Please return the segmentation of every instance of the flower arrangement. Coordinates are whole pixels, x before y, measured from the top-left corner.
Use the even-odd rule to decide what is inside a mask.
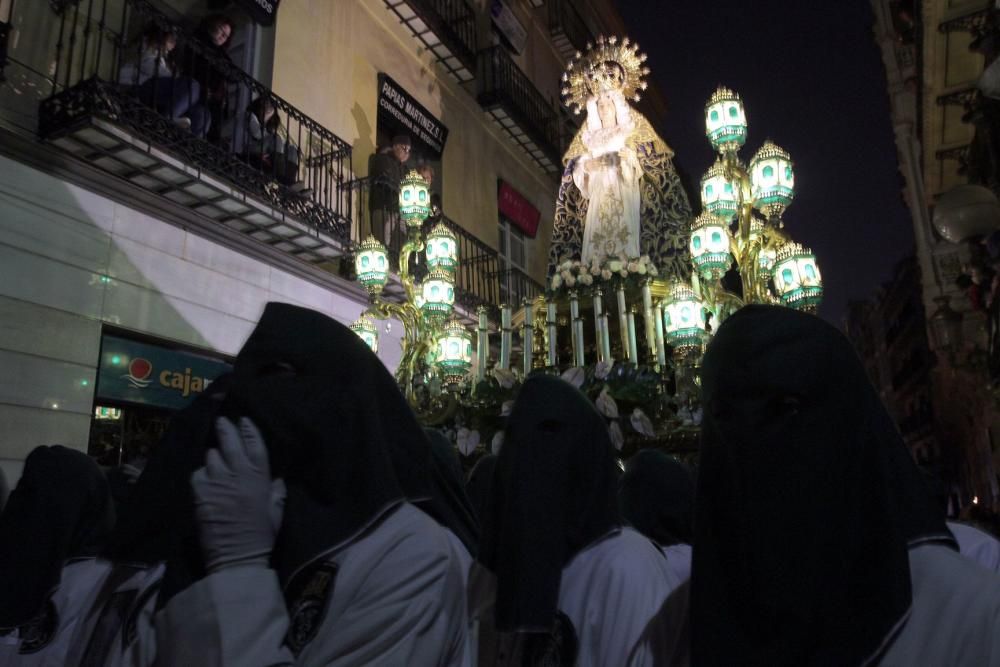
[[[550,280],[550,289],[554,294],[564,289],[584,288],[592,286],[596,283],[634,279],[641,280],[648,276],[655,278],[660,274],[648,255],[630,259],[622,255],[614,257],[594,258],[591,263],[585,264],[578,260],[567,260],[558,265]]]

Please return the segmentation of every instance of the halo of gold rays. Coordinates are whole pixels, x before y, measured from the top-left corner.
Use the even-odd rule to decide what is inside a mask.
[[[650,70],[644,66],[647,56],[639,51],[639,47],[627,37],[621,40],[614,36],[606,38],[600,35],[594,44],[588,43],[586,54],[577,52],[567,66],[562,78],[563,86],[561,91],[564,103],[578,115],[584,110],[588,99],[604,90],[613,89],[620,90],[626,99],[636,102],[641,100],[641,92],[647,89],[645,78]]]

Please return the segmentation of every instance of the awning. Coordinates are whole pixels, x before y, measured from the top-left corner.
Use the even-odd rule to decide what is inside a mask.
[[[537,232],[541,212],[531,204],[525,197],[503,180],[499,180],[498,185],[498,206],[500,213],[509,220],[530,238],[534,238]]]

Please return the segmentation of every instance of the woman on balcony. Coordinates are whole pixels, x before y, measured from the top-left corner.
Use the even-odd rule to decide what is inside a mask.
[[[285,139],[286,135],[273,101],[269,98],[262,96],[254,100],[247,109],[247,132],[245,152],[248,163],[257,168],[271,175],[280,183],[302,192],[302,183],[298,181],[299,153],[297,147]]]
[[[188,76],[179,76],[174,58],[177,39],[175,30],[151,23],[143,33],[140,52],[137,59],[123,65],[119,73],[119,84],[133,87],[141,101],[175,122],[179,127],[190,130],[197,138],[205,137],[210,120],[207,109],[198,103],[201,95],[201,85]]]
[[[232,71],[236,68],[228,54],[234,31],[233,21],[224,15],[214,14],[206,17],[202,20],[195,34],[197,44],[189,45],[180,61],[182,71],[200,84],[202,93],[202,101],[206,108],[211,120],[206,137],[211,142],[217,144],[222,143],[222,129],[228,110],[228,85],[232,79]]]

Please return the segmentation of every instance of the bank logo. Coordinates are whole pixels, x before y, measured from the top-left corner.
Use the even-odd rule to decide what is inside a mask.
[[[130,385],[136,388],[147,388],[152,381],[150,378],[153,368],[151,362],[146,359],[140,357],[136,357],[129,362],[128,372],[120,377],[127,380]]]

